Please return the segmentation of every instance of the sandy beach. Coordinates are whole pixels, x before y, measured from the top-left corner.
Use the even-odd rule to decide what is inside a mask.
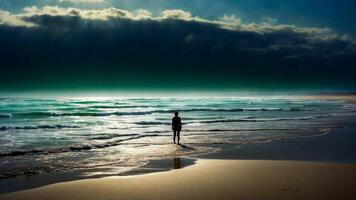
[[[352,94],[354,93],[350,94],[330,94],[312,95],[307,95],[302,97],[298,97],[296,96],[293,98],[299,99],[297,98],[308,99],[320,99],[338,101],[345,101],[356,104],[356,94]]]
[[[82,180],[55,184],[35,189],[12,193],[0,196],[0,199],[9,200],[34,199],[40,200],[71,199],[83,200],[98,199],[191,199],[356,199],[356,164],[345,164],[310,162],[280,161],[246,160],[215,160],[201,159],[194,165],[181,169],[164,172],[133,176],[117,177],[112,177],[97,179]]]
[[[289,120],[268,122],[241,122],[237,127],[249,125],[256,130],[255,126],[268,126],[273,125],[278,128],[271,132],[261,128],[260,135],[270,136],[274,134],[283,134],[268,141],[237,143],[222,143],[196,144],[187,142],[180,146],[171,144],[163,145],[154,145],[159,135],[145,140],[145,137],[130,140],[120,145],[114,145],[109,148],[96,148],[92,145],[90,151],[81,150],[79,155],[86,155],[92,158],[106,158],[110,160],[120,159],[123,152],[127,152],[126,158],[131,158],[133,154],[142,159],[146,157],[148,152],[174,151],[158,158],[150,160],[147,164],[137,168],[133,167],[126,173],[117,173],[98,177],[83,177],[84,171],[70,171],[62,170],[26,174],[2,179],[0,183],[0,200],[42,199],[46,200],[59,199],[76,199],[80,200],[103,199],[230,199],[356,199],[356,186],[355,127],[352,107],[348,104],[354,102],[355,95],[345,96],[305,96],[295,103],[305,103],[304,99],[340,100],[345,101],[335,105],[333,102],[317,101],[305,104],[306,108],[312,108],[319,112],[302,115],[310,110],[290,110],[283,107],[280,114],[273,113],[277,111],[269,111],[279,117],[286,113],[294,116],[293,121],[288,115],[284,118]],[[216,125],[212,122],[211,137],[215,138],[233,134],[230,142],[246,133],[249,137],[258,136],[256,131],[240,131],[232,128],[222,136],[217,133]],[[201,132],[186,131],[183,139],[187,141],[195,141],[210,134],[210,131]],[[199,151],[203,147],[210,149],[221,149],[212,153],[186,155],[183,153]],[[119,136],[115,128],[113,134],[98,135],[97,139],[109,140]],[[108,149],[106,157],[87,153],[104,152]],[[284,129],[279,133],[279,127],[290,128],[294,126],[298,132],[293,132],[294,129]],[[178,168],[172,158],[181,157]],[[306,129],[307,125],[317,123],[316,128]],[[284,137],[283,132],[296,135],[296,137]],[[329,111],[342,113],[345,115],[329,115]],[[86,161],[83,156],[79,156],[76,162]],[[102,172],[104,168],[92,169],[93,172]],[[161,141],[166,141],[170,138],[163,134]],[[224,123],[224,130],[233,123]],[[311,114],[320,116],[315,118],[307,117]],[[248,115],[254,115],[256,111],[252,110]],[[2,167],[6,172],[12,168]],[[257,113],[270,112],[266,109]],[[116,117],[112,124],[118,124]],[[151,127],[160,128],[156,123]],[[97,120],[97,116],[87,116]],[[71,155],[77,155],[78,151],[74,151]],[[136,146],[139,144],[148,144],[150,145]],[[59,162],[65,158],[58,157]],[[324,108],[325,103],[330,107]],[[138,149],[143,147],[152,149]],[[26,158],[34,155],[30,153]],[[95,164],[95,160],[88,163]],[[20,166],[27,166],[25,162]],[[44,132],[48,130],[38,129]]]
[[[196,0],[192,1],[158,0],[0,0],[0,200],[247,200],[356,200],[356,78],[356,22],[356,0],[332,1],[306,0],[288,1]]]

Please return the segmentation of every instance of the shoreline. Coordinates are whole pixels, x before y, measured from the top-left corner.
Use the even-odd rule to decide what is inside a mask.
[[[316,163],[321,162],[326,165],[333,163],[345,164],[348,163],[356,164],[356,150],[354,147],[356,143],[356,136],[353,136],[351,131],[344,127],[334,129],[331,133],[320,135],[313,137],[285,138],[262,142],[242,144],[243,145],[231,144],[209,144],[209,146],[223,149],[216,152],[203,155],[187,156],[177,157],[181,159],[182,167],[190,167],[195,165],[196,160],[207,159],[212,159],[233,160],[237,161],[246,160],[268,160],[271,162],[276,161],[303,162],[307,161]],[[32,174],[6,179],[0,179],[0,194],[6,194],[10,192],[16,192],[41,187],[46,187],[49,185],[68,182],[110,177],[107,175],[101,175],[89,177],[80,176],[80,170],[73,171],[63,171],[39,174]],[[131,169],[130,171],[117,174],[121,177],[133,177],[138,175],[157,174],[164,172],[175,171],[174,157],[166,157],[164,158],[150,160],[146,165]],[[335,99],[328,99],[327,96],[322,97],[318,96],[313,97],[309,96],[304,98],[313,98],[331,100],[342,100],[351,103],[356,103],[356,95],[346,95],[351,98],[345,98],[345,96],[331,96]],[[197,144],[192,148],[205,144]]]
[[[287,138],[257,143],[251,143],[239,145],[230,145],[230,148],[225,148],[217,153],[193,157],[196,158],[217,159],[252,160],[276,160],[303,161],[317,162],[340,163],[356,163],[356,136],[350,127],[344,127],[335,129],[329,133],[313,137],[309,137]]]
[[[354,93],[348,93],[336,94],[338,93],[332,94],[315,94],[297,95],[292,95],[287,98],[300,99],[307,99],[320,100],[337,101],[344,101],[352,104],[356,104],[356,94]]]
[[[2,195],[0,195],[0,199],[12,200],[31,199],[45,200],[68,199],[86,200],[95,199],[205,199],[356,199],[356,193],[354,189],[356,186],[356,164],[345,164],[297,161],[246,160],[223,160],[199,159],[196,164],[182,169],[156,173],[133,176],[115,177],[81,180],[54,184],[34,189]]]
[[[217,144],[209,147],[222,148],[219,151],[208,154],[192,156],[170,157],[150,160],[147,164],[116,175],[119,177],[131,177],[149,174],[158,174],[162,172],[174,171],[175,168],[183,168],[195,165],[197,161],[202,159],[219,160],[259,160],[301,162],[309,162],[329,164],[356,164],[356,151],[350,151],[356,142],[356,137],[347,128],[338,128],[330,133],[311,137],[290,138],[254,143],[250,143],[239,145],[224,144],[222,145]],[[12,178],[0,180],[0,195],[15,192],[42,187],[54,184],[85,180],[106,178],[112,176],[102,175],[87,177],[80,176],[80,171],[65,171],[63,172],[57,172],[38,174],[27,176],[20,176]],[[175,161],[178,157],[181,165],[177,167]]]

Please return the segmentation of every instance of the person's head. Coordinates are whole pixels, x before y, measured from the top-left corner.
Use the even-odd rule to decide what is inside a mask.
[[[176,116],[178,116],[178,112],[177,111],[173,114]]]

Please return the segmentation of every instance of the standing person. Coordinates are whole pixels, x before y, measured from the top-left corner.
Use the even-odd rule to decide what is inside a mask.
[[[178,112],[175,112],[174,115],[175,115],[172,119],[172,128],[174,136],[173,135],[173,140],[174,144],[176,144],[175,139],[177,135],[177,141],[179,145],[180,143],[180,132],[182,127],[181,123],[181,119],[178,115]]]

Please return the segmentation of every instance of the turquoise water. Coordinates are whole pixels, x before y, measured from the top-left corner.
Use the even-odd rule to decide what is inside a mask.
[[[334,129],[342,127],[345,122],[353,120],[356,114],[356,107],[346,102],[309,99],[309,100],[281,98],[230,98],[66,98],[44,99],[27,99],[5,98],[0,99],[0,177],[4,177],[58,171],[67,171],[80,170],[83,176],[104,175],[115,175],[146,164],[148,160],[167,157],[204,154],[216,152],[220,149],[210,144],[219,144],[238,145],[248,143],[264,142],[282,138],[311,137],[329,133]],[[179,111],[183,124],[182,141],[187,147],[173,145],[170,127],[170,122],[174,111]]]

